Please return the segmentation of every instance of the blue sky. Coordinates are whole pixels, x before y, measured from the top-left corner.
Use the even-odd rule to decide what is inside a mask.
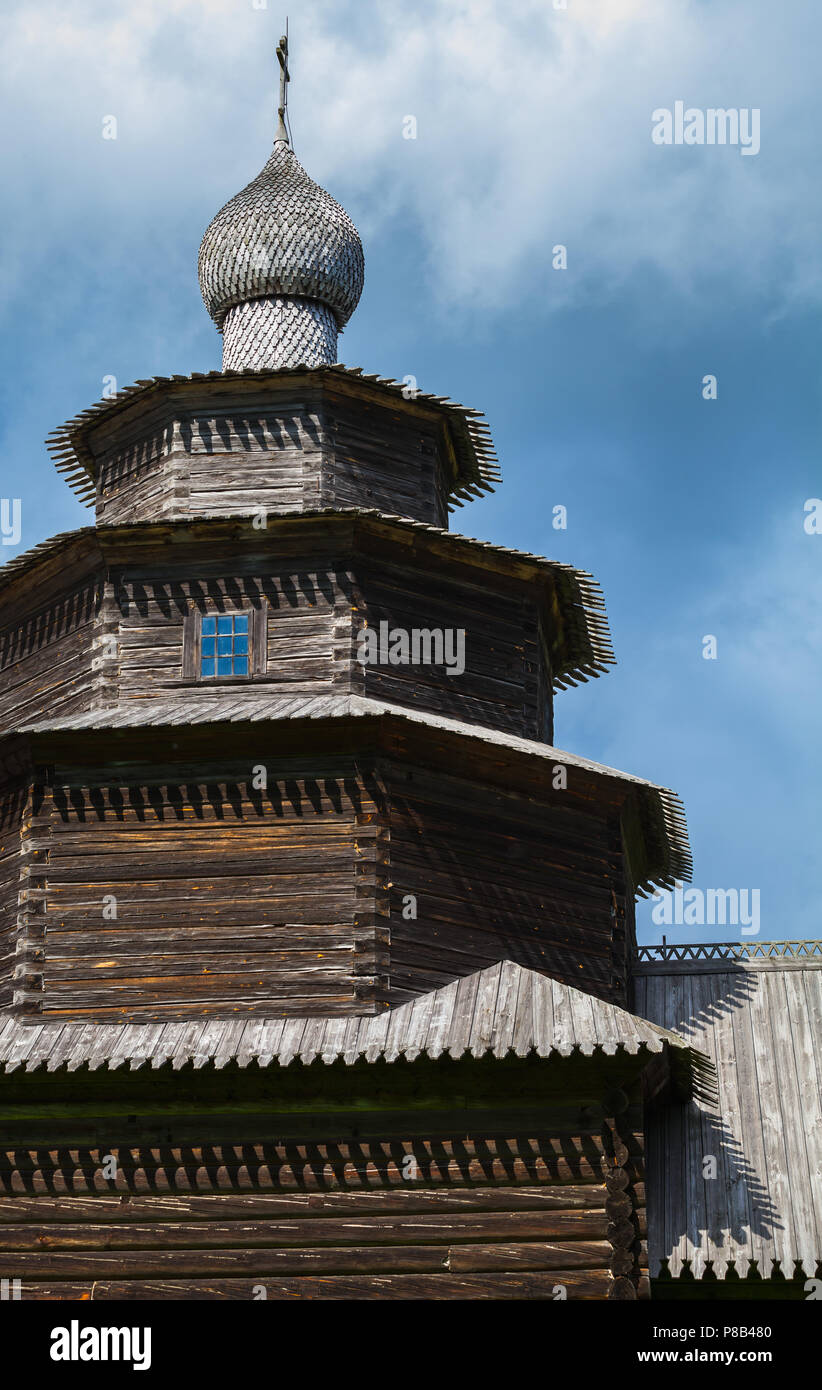
[[[341,361],[389,376],[415,375],[420,387],[485,410],[504,469],[498,493],[455,514],[454,529],[590,569],[603,586],[619,666],[601,680],[557,696],[557,745],[676,788],[687,808],[698,887],[761,890],[761,938],[820,937],[820,684],[822,539],[803,530],[805,499],[822,496],[822,134],[822,98],[809,55],[822,43],[822,8],[812,0],[593,0],[442,3],[292,2],[292,130],[299,159],[344,205],[360,228],[366,251],[366,292],[340,343]],[[272,142],[276,44],[284,14],[248,0],[153,0],[30,5],[9,0],[5,8],[2,170],[5,218],[0,285],[2,495],[23,498],[22,549],[90,519],[54,471],[42,442],[51,429],[99,397],[107,374],[124,386],[141,377],[219,367],[220,341],[198,297],[196,248],[212,213],[262,168]],[[653,110],[686,106],[760,109],[761,152],[750,158],[731,146],[656,146],[651,139]],[[669,939],[733,937],[738,931],[666,927]],[[568,246],[568,270],[552,269],[554,244]],[[554,505],[568,507],[567,531],[551,528]],[[716,374],[718,399],[702,400],[701,380]],[[704,635],[717,636],[718,660],[702,659]],[[117,117],[117,140],[102,139],[103,118]],[[641,939],[660,936],[641,906]],[[417,139],[402,138],[405,116],[417,117]]]

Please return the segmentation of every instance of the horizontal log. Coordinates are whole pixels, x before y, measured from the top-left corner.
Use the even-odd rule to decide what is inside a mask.
[[[49,929],[47,937],[48,958],[52,965],[64,969],[97,968],[99,962],[126,966],[130,962],[149,959],[156,961],[158,972],[164,971],[167,961],[187,962],[187,967],[209,966],[229,954],[238,965],[259,957],[259,963],[278,964],[298,963],[305,952],[315,960],[327,958],[329,962],[350,952],[356,942],[366,942],[372,938],[372,930],[347,926],[340,931],[320,927],[313,937],[304,935],[296,928],[288,941],[271,929],[248,927],[243,935],[239,929],[231,935],[209,929],[181,929],[172,936],[169,931],[152,931],[136,934],[125,929],[117,933],[56,933]]]
[[[283,882],[306,871],[325,875],[340,871],[349,873],[352,865],[354,832],[352,827],[351,835],[341,842],[336,839],[322,849],[322,860],[318,863],[318,847],[302,848],[289,846],[273,857],[270,845],[258,844],[253,833],[249,834],[247,843],[216,845],[213,853],[202,853],[202,847],[191,841],[169,846],[161,832],[155,832],[154,844],[135,846],[127,835],[115,852],[84,858],[82,864],[75,864],[71,855],[64,862],[51,850],[48,867],[50,885],[87,884],[105,882],[113,886],[99,891],[116,891],[115,885],[128,884],[131,891],[142,882],[140,874],[163,883],[214,876],[217,880],[238,879],[263,875]],[[363,843],[358,852],[358,858],[376,857],[376,844]],[[139,868],[136,860],[142,858]]]
[[[48,952],[45,989],[52,997],[93,998],[112,981],[123,987],[124,1000],[136,990],[149,986],[145,998],[155,998],[160,995],[207,991],[222,994],[235,985],[268,988],[272,997],[286,997],[292,988],[303,992],[314,987],[333,986],[338,988],[352,972],[353,945],[345,951],[332,952],[281,953],[282,960],[265,954],[239,953],[216,955],[201,954],[187,958],[161,954],[134,956],[121,961],[114,959],[77,959],[64,966]]]
[[[610,1248],[606,1242],[585,1242],[573,1247],[535,1242],[526,1244],[448,1246],[422,1245],[397,1246],[341,1245],[329,1248],[302,1248],[280,1249],[258,1247],[214,1248],[171,1248],[158,1246],[149,1250],[97,1248],[69,1253],[45,1249],[33,1253],[1,1252],[7,1278],[149,1278],[153,1276],[181,1277],[294,1275],[396,1272],[464,1272],[571,1269],[578,1270],[607,1269]]]
[[[581,1241],[560,1244],[538,1242],[485,1244],[481,1245],[453,1245],[449,1247],[447,1267],[452,1273],[494,1271],[580,1269],[588,1270],[609,1268],[612,1248],[607,1241]]]
[[[94,1281],[94,1300],[161,1300],[178,1299],[198,1301],[220,1298],[247,1300],[255,1297],[254,1283],[264,1282],[268,1300],[358,1300],[362,1299],[399,1300],[558,1300],[564,1291],[568,1299],[606,1299],[613,1281],[606,1270],[557,1270],[550,1273],[499,1273],[456,1276],[447,1274],[428,1275],[350,1276],[311,1277],[280,1280],[268,1278],[262,1281],[230,1279],[212,1280]]]
[[[605,1240],[607,1222],[601,1210],[575,1209],[568,1211],[463,1212],[456,1214],[436,1212],[396,1216],[377,1215],[351,1221],[320,1216],[289,1221],[273,1218],[261,1223],[244,1222],[235,1234],[245,1248],[261,1242],[266,1248],[346,1244],[354,1236],[362,1240],[367,1231],[368,1244],[441,1244],[486,1242],[495,1239],[518,1243],[527,1240],[556,1241]],[[93,1237],[100,1250],[130,1248],[138,1244],[150,1251],[167,1244],[187,1244],[194,1238],[199,1246],[225,1244],[231,1239],[233,1223],[210,1223],[211,1242],[204,1227],[199,1225],[193,1238],[186,1225],[170,1225],[167,1243],[162,1240],[161,1228],[135,1225],[107,1227],[87,1225],[73,1235],[69,1227],[54,1227],[40,1238],[33,1228],[18,1227],[2,1232],[3,1267],[18,1269],[19,1260],[39,1259],[43,1241],[47,1242],[57,1268],[71,1260],[52,1247],[57,1240],[80,1239],[87,1244]]]
[[[44,1016],[48,1015],[51,1021],[63,1017],[72,1021],[117,1022],[179,1022],[236,1016],[262,1018],[300,1016],[344,1016],[363,1013],[363,1003],[358,994],[353,993],[353,982],[348,992],[296,993],[281,997],[274,996],[270,991],[263,991],[258,998],[252,992],[185,999],[163,998],[153,1003],[142,998],[126,1003],[118,991],[102,992],[93,999],[54,1001],[39,992],[30,996]],[[356,985],[357,992],[362,986],[362,980],[357,976]]]
[[[0,1254],[2,1261],[14,1263],[19,1253],[90,1253],[116,1251],[216,1250],[244,1250],[281,1248],[283,1228],[274,1218],[261,1221],[229,1221],[98,1224],[90,1222],[69,1225],[53,1223],[42,1229],[31,1224],[0,1226]],[[576,1255],[570,1259],[568,1242],[554,1247],[541,1241],[505,1243],[496,1247],[492,1264],[452,1264],[452,1268],[505,1268],[505,1250],[531,1248],[530,1258],[547,1259],[552,1248],[567,1252],[553,1263],[607,1265],[613,1250],[608,1241],[580,1241]],[[387,1218],[362,1215],[341,1220],[332,1242],[340,1246],[367,1240],[372,1244],[385,1238],[380,1221]],[[309,1247],[327,1237],[327,1227],[318,1217],[310,1217],[287,1235]],[[428,1219],[428,1214],[420,1214],[411,1225],[417,1241],[440,1240],[440,1228]],[[451,1226],[452,1239],[460,1238],[464,1224],[470,1227],[474,1212],[469,1209],[457,1215]],[[505,1225],[505,1213],[497,1213],[495,1224]],[[551,1264],[531,1263],[531,1268],[549,1268]],[[397,1238],[402,1241],[406,1229],[402,1227]]]
[[[32,1223],[37,1227],[50,1222],[128,1223],[155,1220],[168,1224],[175,1222],[244,1220],[291,1216],[309,1219],[331,1213],[348,1216],[438,1212],[459,1214],[464,1212],[593,1209],[605,1201],[604,1185],[568,1185],[552,1187],[476,1187],[465,1190],[441,1189],[386,1189],[375,1191],[330,1191],[236,1195],[232,1194],[199,1195],[132,1196],[126,1199],[116,1195],[0,1198],[0,1228],[4,1233],[12,1226]]]
[[[22,1281],[20,1288],[21,1301],[91,1301],[94,1279],[86,1279],[82,1281]],[[147,1294],[142,1296],[151,1297]]]

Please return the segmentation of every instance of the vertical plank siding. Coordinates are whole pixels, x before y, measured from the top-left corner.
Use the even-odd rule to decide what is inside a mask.
[[[696,1098],[686,1107],[655,1108],[648,1119],[649,1166],[659,1180],[650,1184],[651,1272],[655,1276],[664,1262],[676,1278],[686,1264],[699,1279],[708,1268],[721,1279],[732,1271],[744,1279],[755,1261],[759,1276],[769,1278],[777,1260],[783,1277],[790,1279],[799,1260],[807,1278],[813,1278],[822,1259],[822,1211],[818,1200],[822,1170],[822,1063],[817,1042],[822,1033],[822,966],[814,961],[765,960],[719,964],[703,961],[637,967],[633,1005],[642,1016],[674,1030],[713,1059],[717,1072],[717,1095]],[[706,1177],[705,1157],[717,1159],[717,1178]]]

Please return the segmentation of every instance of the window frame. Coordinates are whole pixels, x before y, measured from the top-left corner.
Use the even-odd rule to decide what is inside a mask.
[[[245,683],[266,673],[267,635],[267,605],[242,604],[236,607],[219,607],[210,603],[206,608],[191,607],[184,620],[182,671],[182,679],[204,686]],[[249,649],[248,672],[244,674],[204,675],[202,671],[202,625],[205,618],[248,616]]]

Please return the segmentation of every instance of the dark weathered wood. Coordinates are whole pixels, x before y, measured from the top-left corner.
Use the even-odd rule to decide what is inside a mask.
[[[386,854],[378,855],[378,827],[369,823],[376,808],[364,784],[351,779],[349,766],[337,765],[322,779],[271,778],[263,794],[248,782],[116,789],[109,784],[43,786],[35,795],[25,833],[31,861],[22,882],[18,987],[34,994],[41,1012],[58,1016],[72,1011],[101,1016],[137,1007],[171,1018],[195,1017],[202,1005],[219,1001],[253,1012],[367,1012],[383,993],[375,981],[388,970],[386,947],[379,935],[379,920],[387,915]]]
[[[187,761],[179,763],[179,734],[146,731],[152,762],[102,761],[117,732],[83,735],[99,766],[54,762],[48,784],[36,783],[23,829],[15,971],[20,1007],[54,1017],[185,1019],[204,1009],[259,1015],[374,1012],[489,966],[504,957],[619,1003],[625,1003],[627,954],[634,937],[618,801],[612,792],[597,799],[585,774],[562,790],[550,786],[550,765],[543,772],[539,798],[483,781],[485,767],[460,775],[440,765],[448,756],[436,732],[425,739],[425,765],[416,760],[404,732],[390,740],[390,758],[359,754],[343,740],[345,755],[268,752],[265,731],[243,762],[226,744],[218,762],[208,725],[186,731]],[[251,771],[260,761],[267,769],[267,787],[254,788]],[[79,757],[84,741],[69,733],[56,738]],[[258,738],[257,730],[229,733],[241,748]],[[160,750],[176,760],[163,765]]]
[[[625,1205],[639,1217],[642,1192],[629,1161],[638,1137],[626,1131],[615,1151],[610,1130],[534,1136],[530,1139],[481,1138],[468,1120],[469,1135],[399,1144],[394,1139],[280,1144],[167,1145],[131,1150],[108,1146],[118,1163],[118,1178],[97,1196],[82,1195],[77,1179],[95,1185],[104,1151],[21,1149],[11,1156],[15,1194],[0,1198],[0,1260],[10,1276],[23,1280],[24,1297],[46,1298],[77,1297],[78,1283],[96,1297],[250,1298],[253,1285],[265,1284],[269,1298],[300,1297],[405,1298],[625,1297],[621,1270],[613,1267],[615,1221]],[[591,1182],[557,1183],[556,1156],[572,1162],[586,1153]],[[417,1178],[409,1182],[400,1169],[407,1151],[421,1155]],[[621,1162],[617,1171],[609,1160],[614,1151]],[[224,1190],[239,1179],[242,1191]],[[213,1130],[216,1116],[200,1122]],[[188,1190],[172,1190],[181,1178]]]
[[[13,1228],[51,1229],[52,1223],[111,1223],[118,1225],[155,1220],[168,1224],[259,1220],[280,1217],[311,1218],[328,1214],[351,1217],[438,1212],[458,1214],[497,1210],[526,1211],[593,1209],[604,1205],[607,1190],[603,1184],[568,1185],[532,1188],[507,1187],[458,1189],[445,1185],[435,1189],[404,1186],[381,1190],[293,1192],[198,1195],[178,1194],[167,1196],[130,1195],[127,1199],[116,1195],[80,1196],[0,1197],[0,1226],[6,1238]]]
[[[283,1280],[269,1277],[256,1280],[155,1280],[150,1282],[101,1280],[94,1283],[94,1299],[176,1299],[199,1300],[215,1298],[255,1298],[254,1284],[262,1284],[269,1300],[292,1300],[298,1298],[328,1300],[519,1300],[600,1299],[608,1297],[613,1277],[605,1270],[557,1270],[550,1273],[504,1273],[452,1275],[337,1276]]]
[[[222,512],[298,510],[325,506],[374,507],[441,525],[446,523],[448,496],[454,484],[454,455],[442,409],[356,379],[323,380],[317,376],[297,383],[273,380],[265,392],[245,392],[241,403],[234,386],[230,402],[214,383],[187,383],[136,410],[101,416],[93,435],[97,477],[97,515],[109,524],[138,521],[153,515],[194,516]]]
[[[344,1244],[356,1227],[349,1218],[333,1219],[314,1215],[305,1220],[250,1222],[198,1223],[194,1231],[190,1225],[152,1226],[132,1224],[111,1229],[97,1225],[53,1226],[45,1233],[32,1231],[23,1226],[10,1229],[0,1225],[0,1251],[13,1265],[17,1252],[35,1251],[46,1246],[52,1251],[103,1248],[148,1250],[195,1245],[198,1249],[233,1245],[238,1248]],[[607,1214],[596,1210],[572,1209],[568,1211],[462,1212],[452,1215],[439,1212],[397,1216],[371,1216],[356,1223],[369,1244],[486,1243],[490,1240],[556,1242],[580,1240],[596,1243],[597,1255],[606,1252]]]
[[[12,1005],[14,971],[17,964],[17,915],[21,865],[21,834],[28,794],[26,781],[14,779],[0,783],[0,1008],[7,1009]]]
[[[588,1032],[616,1027],[614,1010],[547,981],[548,974],[605,1001],[626,1002],[634,884],[674,864],[662,809],[628,780],[576,764],[567,787],[553,785],[552,684],[594,675],[611,650],[595,587],[570,569],[443,535],[448,503],[485,486],[486,448],[460,411],[339,371],[161,383],[71,428],[96,485],[100,529],[0,577],[7,601],[0,641],[0,711],[19,722],[84,710],[87,728],[43,728],[3,747],[11,787],[0,836],[0,908],[10,912],[0,947],[0,980],[16,1014],[6,1053],[11,1074],[0,1077],[0,1265],[32,1298],[250,1298],[261,1283],[271,1299],[490,1299],[637,1298],[645,1277],[638,1051],[632,1050],[587,1057]],[[465,669],[358,662],[359,637],[383,623],[407,632],[455,629],[465,634]],[[243,680],[201,680],[201,620],[205,614],[248,613],[252,663]],[[448,1056],[426,1046],[425,1008],[448,1020]],[[389,1016],[387,1009],[453,981],[453,992]],[[568,1048],[535,1033],[555,1018],[569,1024]],[[626,1106],[602,1128],[604,1086]],[[506,1043],[489,1055],[493,1031]]]
[[[94,668],[94,646],[102,597],[102,583],[98,577],[85,577],[73,587],[63,579],[54,581],[50,597],[35,590],[25,608],[15,616],[13,605],[5,607],[0,635],[0,722],[3,727],[42,718],[44,711],[65,715],[91,706],[96,693],[97,681]]]

